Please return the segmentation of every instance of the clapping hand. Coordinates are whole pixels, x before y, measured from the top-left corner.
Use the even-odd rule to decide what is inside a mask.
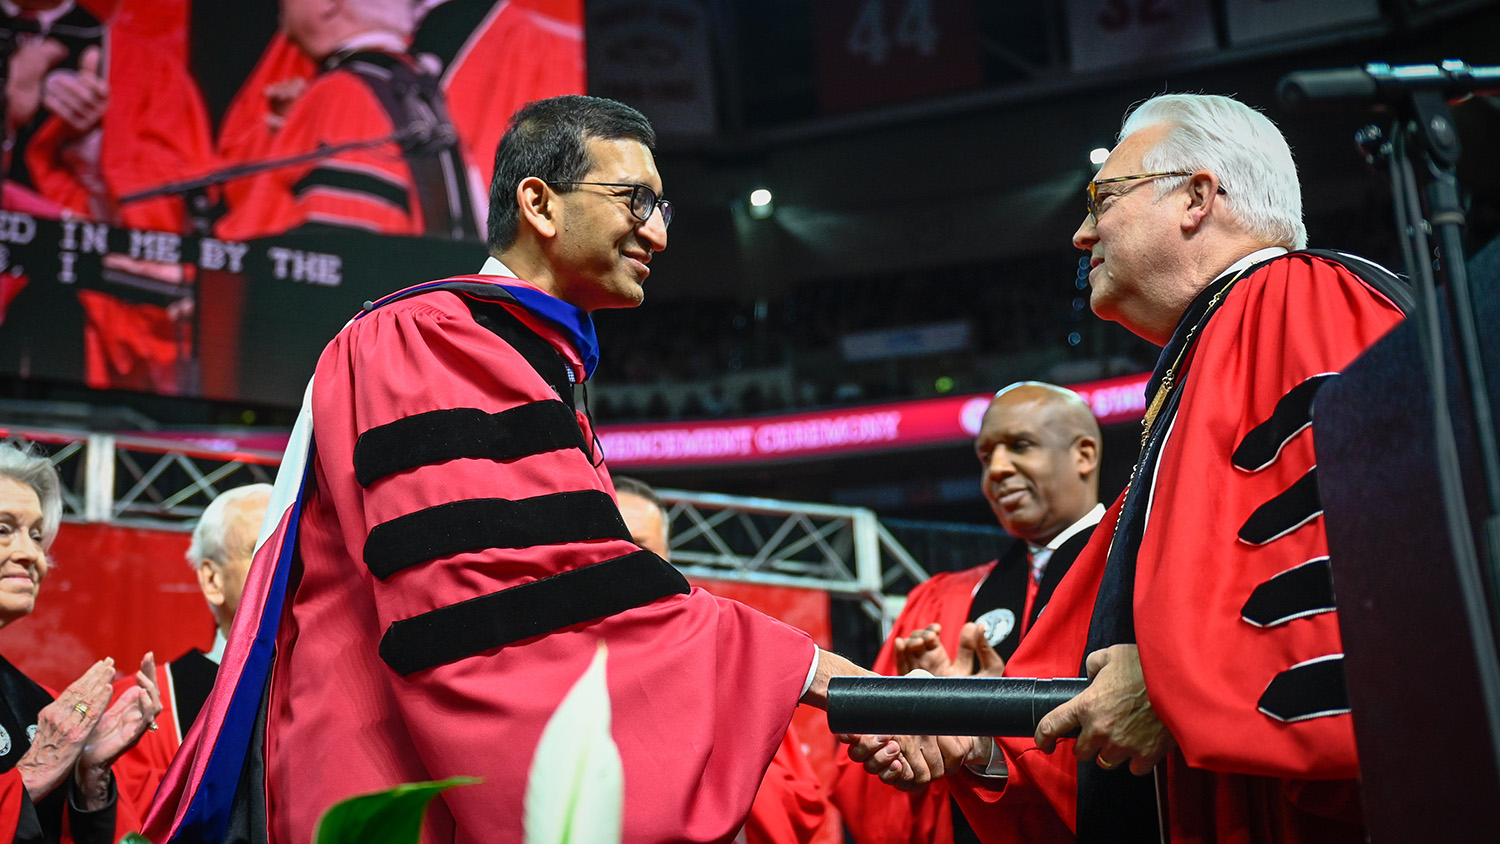
[[[95,768],[109,768],[117,758],[136,743],[154,724],[162,709],[155,673],[154,654],[147,652],[136,675],[136,685],[123,692],[97,723],[84,750],[82,765]]]
[[[989,641],[985,626],[971,622],[965,624],[961,631],[959,648],[952,664],[952,676],[1001,677],[1006,663]]]
[[[943,626],[939,624],[935,623],[916,630],[905,636],[895,639],[893,643],[894,655],[898,674],[905,675],[914,670],[922,670],[937,676],[947,676],[951,666],[950,659],[939,637]]]
[[[924,627],[894,641],[893,648],[898,674],[905,675],[914,670],[922,670],[939,677],[962,677],[971,676],[998,677],[1002,675],[1005,663],[988,639],[983,625],[971,622],[964,625],[960,633],[959,647],[956,655],[950,658],[939,637],[943,626],[936,623]]]
[[[71,774],[84,751],[87,740],[105,714],[111,694],[110,682],[114,671],[113,659],[105,659],[97,662],[38,713],[36,733],[27,752],[16,764],[32,802],[38,801],[51,792]]]

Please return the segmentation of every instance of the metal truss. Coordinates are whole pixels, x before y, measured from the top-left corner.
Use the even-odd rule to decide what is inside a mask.
[[[687,575],[703,578],[821,590],[835,596],[858,600],[865,612],[888,632],[911,587],[929,575],[868,509],[660,489],[658,493],[668,506],[672,562]]]
[[[120,522],[171,528],[189,525],[220,492],[245,484],[272,481],[281,457],[277,452],[209,447],[168,439],[55,429],[26,429],[0,428],[6,442],[28,443],[49,456],[61,475],[64,518],[88,522]]]
[[[833,596],[859,601],[866,613],[888,630],[911,587],[929,575],[868,509],[658,489],[669,509],[673,563],[687,575],[712,579],[821,590]],[[207,446],[145,436],[49,429],[0,428],[5,442],[30,443],[49,456],[61,475],[65,518],[76,521],[111,522],[184,530],[220,492],[249,483],[272,482],[281,453]]]

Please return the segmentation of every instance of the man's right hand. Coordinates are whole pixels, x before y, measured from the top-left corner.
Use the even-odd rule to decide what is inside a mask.
[[[969,737],[931,736],[877,736],[839,735],[839,741],[849,744],[848,755],[851,760],[861,763],[867,772],[901,791],[917,790],[959,768],[963,763],[976,739]]]
[[[839,741],[850,745],[848,753],[851,760],[862,764],[867,772],[900,790],[909,791],[923,787],[933,780],[941,778],[962,765],[976,740],[970,737],[936,736],[838,735]],[[931,676],[919,669],[911,673],[916,676]]]

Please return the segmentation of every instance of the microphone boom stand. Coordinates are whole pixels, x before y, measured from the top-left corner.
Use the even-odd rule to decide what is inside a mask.
[[[1417,289],[1415,319],[1424,365],[1431,386],[1438,474],[1457,575],[1463,587],[1465,611],[1476,646],[1490,653],[1488,659],[1480,659],[1480,684],[1487,703],[1491,735],[1500,736],[1500,674],[1494,670],[1497,632],[1490,624],[1500,606],[1500,462],[1461,237],[1465,218],[1457,186],[1456,165],[1461,149],[1448,104],[1437,90],[1414,89],[1398,103],[1388,159],[1398,234],[1408,273]],[[1470,398],[1485,503],[1477,547],[1465,495],[1446,382],[1438,276],[1445,277],[1459,371]],[[1419,167],[1426,177],[1426,216],[1418,183]],[[1437,241],[1435,251],[1429,240],[1430,231]],[[1436,254],[1438,270],[1427,256]]]

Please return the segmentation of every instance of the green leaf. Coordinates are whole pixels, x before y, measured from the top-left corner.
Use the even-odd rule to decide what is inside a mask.
[[[132,832],[125,835],[118,844],[152,844],[149,840],[139,833]]]
[[[611,705],[606,677],[607,650],[602,640],[590,665],[561,702],[544,729],[529,772],[524,810],[525,844],[617,844],[621,841],[623,804],[623,765],[611,732]]]
[[[316,844],[415,844],[419,841],[423,817],[431,800],[443,791],[453,787],[478,783],[480,779],[472,777],[453,777],[442,781],[399,785],[392,789],[348,798],[330,807],[319,820],[314,838]]]

